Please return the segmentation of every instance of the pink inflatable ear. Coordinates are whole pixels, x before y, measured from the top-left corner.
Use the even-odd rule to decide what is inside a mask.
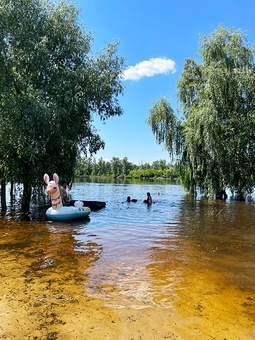
[[[58,184],[59,178],[57,174],[55,173],[54,172],[53,178],[56,184]]]
[[[49,182],[49,178],[48,174],[44,174],[43,178],[45,183],[48,184]]]

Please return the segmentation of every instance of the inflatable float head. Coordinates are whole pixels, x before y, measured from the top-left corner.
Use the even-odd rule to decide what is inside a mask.
[[[54,172],[53,178],[54,179],[50,181],[48,174],[44,174],[43,178],[45,183],[47,184],[46,193],[47,194],[51,196],[51,200],[52,206],[53,209],[57,209],[61,207],[62,207],[62,200],[58,183],[59,182],[59,178],[57,174],[55,173]]]
[[[74,202],[74,206],[78,208],[84,207],[83,206],[83,202],[79,200],[78,200]]]

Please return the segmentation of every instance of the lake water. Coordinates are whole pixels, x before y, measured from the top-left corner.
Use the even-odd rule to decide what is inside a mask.
[[[21,219],[18,213],[12,212],[2,216],[0,222],[0,247],[2,255],[2,270],[0,276],[6,280],[16,279],[18,284],[22,277],[31,280],[25,284],[22,280],[22,289],[31,289],[32,282],[45,283],[46,277],[51,278],[51,290],[57,280],[58,287],[69,284],[68,278],[72,277],[72,284],[81,286],[84,298],[100,301],[106,306],[114,310],[129,308],[136,310],[159,308],[172,311],[182,317],[181,325],[175,325],[175,330],[179,335],[178,339],[255,339],[255,204],[252,200],[245,202],[234,201],[229,198],[225,201],[213,201],[201,198],[195,199],[187,196],[181,186],[161,183],[103,183],[82,182],[74,183],[70,192],[73,199],[106,201],[106,208],[90,214],[89,219],[64,222],[48,221],[45,216],[45,208],[33,211],[28,219]],[[148,191],[152,194],[153,203],[150,207],[143,203]],[[137,202],[126,202],[126,196],[137,199]],[[12,269],[11,275],[6,273],[5,268]],[[11,299],[11,291],[4,292]],[[151,339],[145,336],[141,339]]]

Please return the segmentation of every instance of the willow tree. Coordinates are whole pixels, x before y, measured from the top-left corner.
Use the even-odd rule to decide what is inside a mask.
[[[217,193],[221,184],[229,186],[232,192],[243,196],[251,192],[254,185],[254,177],[255,125],[255,82],[254,51],[249,45],[246,39],[246,35],[238,30],[232,29],[228,30],[221,25],[209,38],[201,36],[199,53],[202,59],[201,64],[197,64],[194,60],[188,59],[185,63],[184,70],[178,83],[179,97],[186,120],[185,127],[185,144],[188,154],[192,176],[197,184],[208,193]]]
[[[151,126],[152,131],[156,138],[156,142],[165,146],[166,149],[169,153],[172,158],[175,159],[182,153],[183,145],[182,130],[182,126],[181,121],[177,119],[169,101],[166,97],[161,97],[156,101],[154,101],[151,109],[149,109],[149,115],[147,120],[147,124]]]
[[[42,177],[45,172],[52,174],[56,171],[61,178],[69,179],[73,176],[77,156],[80,152],[93,154],[105,146],[93,124],[94,115],[97,114],[103,120],[115,115],[122,115],[122,110],[118,101],[118,95],[123,93],[123,89],[120,76],[123,71],[124,59],[117,55],[118,43],[107,43],[105,48],[93,55],[90,47],[92,39],[91,34],[82,27],[79,21],[79,12],[75,6],[63,0],[57,4],[51,1],[37,0],[1,0],[0,13],[0,69],[1,73],[0,96],[0,165],[4,172],[2,178],[23,184],[23,195],[22,208],[28,210],[32,188],[42,187]]]
[[[181,163],[184,169],[183,178],[185,186],[191,191],[195,188],[199,188],[206,194],[217,194],[221,185],[227,185],[232,192],[242,197],[252,192],[255,182],[255,172],[254,168],[255,154],[255,76],[254,51],[250,46],[244,33],[239,30],[233,29],[228,30],[223,26],[219,26],[217,30],[208,37],[202,36],[200,42],[199,55],[202,63],[197,63],[192,57],[185,60],[183,71],[177,84],[178,96],[183,112],[182,134],[183,144]]]

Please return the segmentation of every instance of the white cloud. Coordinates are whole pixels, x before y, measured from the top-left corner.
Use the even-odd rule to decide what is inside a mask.
[[[173,60],[165,58],[151,58],[151,59],[143,61],[133,66],[127,67],[129,68],[123,72],[122,79],[125,80],[139,80],[144,77],[151,77],[158,74],[168,74],[169,72],[173,73],[176,72],[175,66],[175,62]]]

